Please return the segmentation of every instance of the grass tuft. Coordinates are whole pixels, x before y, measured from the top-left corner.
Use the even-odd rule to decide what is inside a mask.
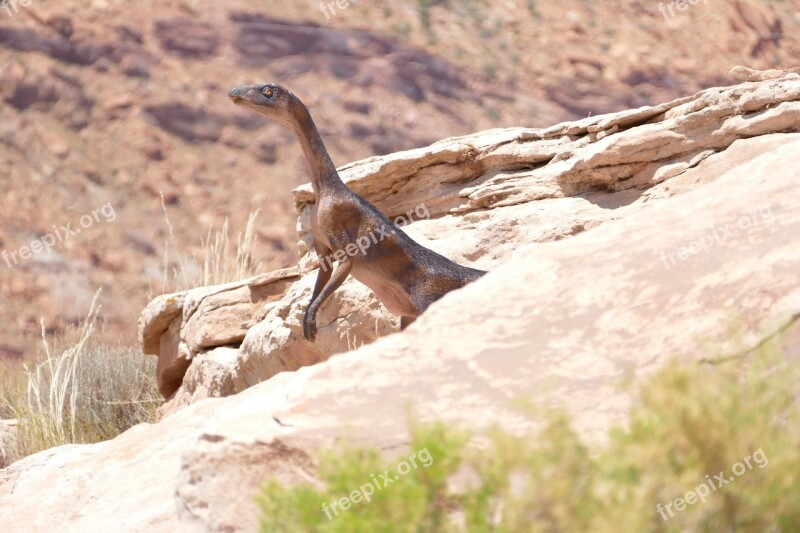
[[[5,372],[0,378],[0,416],[17,419],[15,446],[13,453],[7,450],[5,456],[19,458],[56,446],[65,444],[97,442],[113,438],[136,424],[155,421],[156,408],[162,403],[155,381],[155,358],[146,356],[137,350],[98,344],[94,339],[100,308],[97,303],[98,293],[95,297],[85,320],[75,328],[56,338],[50,338],[42,331],[42,352],[35,364],[23,366],[23,372]]]
[[[169,218],[165,202],[162,194],[161,203],[168,230],[169,238],[164,247],[163,262],[164,277],[161,289],[161,294],[186,290],[194,288],[228,283],[245,279],[256,275],[260,272],[261,264],[256,248],[256,235],[255,226],[259,211],[255,211],[250,214],[243,234],[237,234],[236,243],[232,241],[228,219],[226,218],[221,229],[217,230],[209,229],[206,238],[201,239],[202,257],[194,256],[190,258],[182,253],[176,240],[173,227]],[[175,256],[175,266],[170,265],[169,255]],[[153,297],[151,288],[149,298]]]

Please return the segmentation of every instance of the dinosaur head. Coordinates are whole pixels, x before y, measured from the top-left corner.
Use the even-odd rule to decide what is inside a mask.
[[[295,98],[290,91],[277,84],[259,84],[257,85],[244,85],[237,87],[230,91],[229,96],[233,103],[250,109],[268,117],[283,122],[287,122],[291,114],[291,107]]]

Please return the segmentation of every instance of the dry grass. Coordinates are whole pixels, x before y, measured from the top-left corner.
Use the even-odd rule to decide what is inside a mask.
[[[0,415],[18,419],[16,449],[4,454],[12,457],[22,457],[62,444],[96,442],[112,438],[138,423],[155,421],[155,412],[161,401],[155,382],[155,358],[149,357],[134,349],[103,345],[94,341],[99,309],[96,295],[86,319],[74,329],[58,338],[50,338],[42,331],[42,352],[38,361],[32,366],[25,365],[23,372],[6,373],[0,377]]]
[[[227,217],[220,230],[209,229],[205,239],[201,238],[202,258],[194,255],[190,258],[179,248],[163,197],[161,203],[169,233],[169,238],[164,247],[164,278],[161,289],[161,294],[186,290],[198,287],[222,284],[240,280],[254,276],[260,272],[261,262],[256,251],[256,242],[255,225],[259,211],[251,212],[243,234],[238,232],[234,246]],[[149,298],[155,296],[151,288]],[[170,255],[174,258],[171,262]]]

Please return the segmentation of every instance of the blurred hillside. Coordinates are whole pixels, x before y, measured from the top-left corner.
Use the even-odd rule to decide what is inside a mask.
[[[793,66],[799,56],[800,1],[709,0],[680,11],[676,4],[639,1],[421,0],[400,5],[383,0],[362,0],[343,10],[304,0],[273,8],[255,0],[130,2],[99,0],[87,2],[33,0],[29,7],[0,6],[0,251],[13,252],[68,225],[82,231],[25,260],[0,263],[0,357],[24,358],[38,332],[40,317],[49,331],[59,330],[83,315],[96,288],[102,287],[107,332],[133,343],[137,317],[151,294],[158,294],[177,259],[172,252],[164,262],[165,241],[170,239],[160,202],[163,193],[178,246],[188,255],[200,255],[200,240],[229,217],[234,231],[242,230],[251,210],[261,209],[257,234],[264,270],[291,265],[296,258],[295,217],[290,189],[308,180],[300,152],[290,132],[229,104],[227,90],[240,83],[274,80],[290,87],[309,106],[336,163],[427,145],[439,139],[494,127],[551,125],[559,121],[669,100],[711,86],[732,84],[726,72],[740,64],[759,69]],[[110,203],[115,217],[97,217],[83,229],[80,220]]]

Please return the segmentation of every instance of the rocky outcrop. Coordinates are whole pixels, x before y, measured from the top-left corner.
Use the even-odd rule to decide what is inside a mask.
[[[84,310],[98,285],[106,287],[103,305],[110,336],[133,338],[136,317],[149,300],[147,285],[163,286],[164,221],[158,203],[163,192],[183,255],[201,257],[200,240],[209,227],[220,227],[228,214],[232,228],[243,227],[248,213],[257,207],[272,215],[260,225],[258,239],[267,271],[295,263],[295,241],[287,185],[304,175],[292,133],[254,114],[231,107],[225,95],[233,84],[281,79],[308,103],[338,165],[372,155],[426,146],[436,140],[503,125],[546,126],[586,116],[669,101],[704,88],[732,83],[726,72],[739,61],[759,70],[792,65],[800,55],[800,23],[793,4],[784,0],[699,2],[684,10],[664,1],[665,15],[657,2],[625,0],[606,10],[591,2],[573,2],[567,13],[560,2],[519,2],[505,10],[490,2],[471,2],[464,10],[447,7],[455,2],[430,2],[430,26],[420,25],[420,10],[390,7],[391,2],[365,2],[327,18],[318,3],[255,3],[249,0],[207,3],[163,2],[134,13],[126,2],[65,0],[60,2],[18,2],[13,17],[0,7],[0,159],[3,163],[4,200],[16,209],[0,209],[0,227],[7,250],[13,250],[109,200],[120,215],[114,226],[83,234],[48,258],[3,271],[11,279],[0,284],[0,295],[12,305],[0,306],[0,342],[31,355],[27,339],[38,337],[40,317],[45,317],[49,331],[61,332]],[[180,127],[176,116],[160,123],[145,109],[179,101],[192,113]],[[132,227],[157,246],[155,256],[145,255],[138,246],[119,246]],[[252,60],[238,41],[248,31],[251,39]],[[170,272],[179,267],[174,253],[165,269]],[[481,38],[463,39],[456,27]],[[278,148],[261,150],[264,140]],[[285,42],[291,55],[279,53]]]
[[[762,70],[756,70],[741,66],[736,66],[730,72],[731,76],[741,81],[748,81],[752,82],[769,80],[782,78],[788,73],[800,74],[800,67],[783,70],[774,69]]]
[[[256,528],[257,512],[253,497],[261,483],[272,476],[287,484],[315,481],[315,452],[342,442],[394,450],[407,444],[406,414],[409,406],[424,420],[442,419],[480,431],[496,425],[519,431],[537,428],[539,420],[519,413],[513,400],[522,397],[572,413],[575,428],[589,440],[601,439],[608,427],[624,418],[635,394],[621,382],[636,383],[674,357],[685,362],[732,359],[780,332],[788,348],[796,349],[800,322],[800,128],[800,75],[709,91],[657,108],[641,109],[541,130],[501,130],[445,141],[423,150],[359,162],[344,169],[350,184],[393,215],[425,202],[431,216],[407,225],[416,238],[463,261],[492,266],[489,275],[439,301],[403,333],[384,335],[394,326],[357,283],[343,287],[323,310],[317,354],[300,342],[298,321],[313,280],[312,259],[305,255],[298,269],[243,282],[161,297],[149,306],[139,325],[147,352],[182,347],[189,364],[179,389],[165,409],[173,413],[157,424],[137,426],[112,441],[86,446],[67,446],[41,452],[0,471],[0,521],[11,530],[112,530],[250,531]],[[344,344],[343,331],[365,335],[372,318],[385,317],[375,342],[325,360],[325,351]],[[311,197],[303,187],[297,193],[301,231]],[[199,398],[243,389],[241,394],[195,402]],[[271,295],[260,299],[253,296],[260,289]]]
[[[518,246],[503,263],[479,281],[442,299],[402,334],[392,335],[314,366],[282,374],[231,397],[201,401],[153,425],[136,427],[112,441],[93,445],[60,447],[25,459],[0,472],[0,520],[11,529],[246,531],[255,529],[257,513],[253,498],[262,482],[272,476],[287,484],[314,481],[313,452],[341,442],[378,445],[393,451],[407,443],[405,416],[409,403],[423,419],[440,418],[481,430],[496,424],[515,430],[533,429],[537,423],[512,407],[517,396],[564,408],[575,416],[575,428],[588,438],[598,438],[609,425],[623,417],[631,401],[630,389],[618,386],[627,379],[637,382],[673,356],[688,362],[737,354],[779,330],[796,332],[800,310],[800,188],[800,134],[771,134],[739,141],[652,189],[645,207],[619,206],[620,192],[573,198],[570,206],[601,204],[613,214],[591,230],[552,242],[534,242]],[[739,323],[740,343],[729,344],[731,319]],[[531,217],[531,236],[541,235],[541,221]],[[42,514],[36,507],[62,511]],[[35,498],[39,506],[25,505]]]
[[[591,118],[539,130],[516,128],[490,131],[442,141],[425,148],[368,159],[339,169],[350,187],[400,223],[417,240],[459,262],[491,270],[508,260],[519,247],[534,243],[561,240],[650,208],[653,204],[687,192],[711,179],[694,170],[702,166],[715,175],[781,145],[787,137],[777,132],[800,131],[800,75],[790,73],[778,80],[711,89],[670,103]],[[310,207],[315,200],[309,184],[295,190],[301,260],[291,280],[279,273],[266,275],[288,281],[270,289],[271,300],[255,300],[252,281],[222,287],[198,289],[186,294],[160,297],[147,308],[140,326],[145,352],[159,355],[159,382],[165,397],[178,392],[165,414],[207,395],[196,391],[240,391],[277,374],[324,361],[330,356],[369,343],[398,329],[398,323],[366,288],[351,278],[320,311],[318,341],[309,344],[302,336],[301,320],[316,276],[317,258],[311,253]],[[197,384],[199,370],[181,390],[181,380],[198,354],[221,346],[237,348],[239,353],[227,355],[231,370],[229,388]],[[238,324],[233,330],[224,323]]]
[[[248,280],[212,287],[194,289],[177,294],[163,295],[155,299],[145,310],[139,320],[140,339],[145,353],[159,355],[157,370],[157,379],[160,392],[167,398],[177,390],[192,359],[199,354],[217,347],[240,344],[249,328],[264,318],[264,307],[284,294],[289,282],[299,277],[298,268],[289,268]]]

